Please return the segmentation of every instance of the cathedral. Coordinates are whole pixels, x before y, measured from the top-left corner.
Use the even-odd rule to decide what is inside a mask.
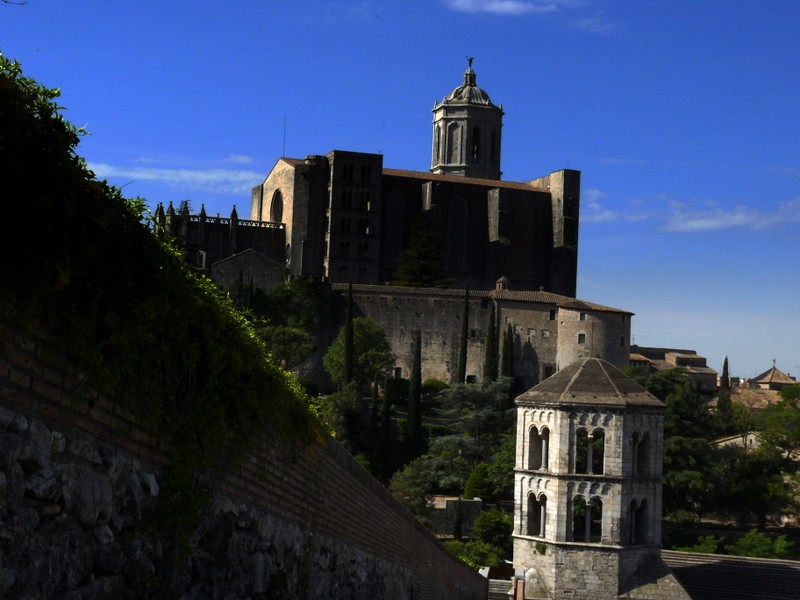
[[[279,159],[261,185],[252,190],[249,219],[240,219],[235,209],[229,218],[184,214],[172,207],[158,207],[156,219],[181,238],[195,264],[203,268],[252,248],[284,266],[290,276],[310,276],[332,283],[382,284],[397,280],[397,267],[404,248],[413,243],[412,227],[420,218],[440,247],[443,277],[452,288],[493,289],[497,280],[504,276],[513,290],[540,290],[574,298],[576,289],[580,172],[565,169],[528,182],[501,181],[501,140],[503,111],[478,84],[471,59],[461,84],[434,106],[431,169],[427,172],[386,169],[382,155],[335,150],[323,155]]]
[[[249,218],[240,218],[235,208],[228,217],[189,214],[188,206],[157,208],[155,221],[178,238],[191,262],[227,289],[241,281],[266,290],[289,277],[309,277],[326,283],[336,296],[351,286],[357,313],[370,318],[384,330],[396,359],[394,375],[409,377],[413,331],[422,331],[423,377],[454,381],[463,317],[468,321],[467,381],[480,381],[490,338],[487,334],[489,314],[495,314],[497,331],[513,333],[513,371],[518,389],[528,389],[579,358],[599,356],[620,367],[628,366],[631,313],[576,299],[580,182],[580,172],[565,169],[525,182],[501,180],[501,138],[504,112],[478,84],[471,58],[461,83],[433,107],[430,171],[413,171],[385,168],[382,155],[339,150],[298,158],[279,158],[262,183],[252,190]],[[422,253],[439,276],[438,284],[407,283],[398,274],[405,258],[422,237],[431,242]],[[463,315],[465,292],[469,297],[467,315]]]

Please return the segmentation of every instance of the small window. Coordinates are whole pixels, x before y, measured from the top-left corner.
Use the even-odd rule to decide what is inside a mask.
[[[397,379],[401,379],[402,377],[402,367],[398,366],[394,368],[394,378]]]
[[[625,345],[625,336],[620,336],[620,347],[624,347]]]
[[[584,312],[580,312],[579,315],[579,320],[582,321],[586,321],[586,313]]]
[[[553,321],[556,320],[556,309],[550,309],[549,314],[549,320]]]
[[[580,344],[585,344],[586,342],[586,334],[584,333],[579,333],[577,343]]]
[[[466,378],[466,383],[471,384],[476,384],[477,382],[477,376],[475,375],[467,375]]]
[[[545,329],[544,328],[541,332],[542,339],[543,338],[549,338],[550,334],[550,331]]]
[[[626,317],[623,313],[621,316],[621,323],[625,323],[626,321]]]
[[[477,336],[477,330],[475,329],[471,329],[470,332],[470,338],[476,338]]]

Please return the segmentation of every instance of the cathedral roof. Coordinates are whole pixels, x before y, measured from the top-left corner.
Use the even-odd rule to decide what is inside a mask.
[[[609,362],[596,358],[586,358],[573,363],[516,398],[517,404],[586,405],[663,407],[663,403]]]
[[[443,104],[451,104],[449,103],[463,104],[463,103],[497,108],[491,101],[487,92],[476,85],[476,74],[471,65],[473,60],[469,58],[469,65],[464,74],[464,79],[462,84],[451,91],[449,95],[443,100]]]

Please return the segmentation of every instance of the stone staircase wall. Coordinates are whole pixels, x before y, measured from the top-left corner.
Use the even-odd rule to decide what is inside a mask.
[[[73,598],[152,597],[166,592],[175,597],[235,598],[428,598],[460,600],[486,597],[486,580],[450,555],[372,476],[332,439],[308,445],[286,443],[266,435],[255,444],[248,459],[226,471],[206,474],[212,493],[199,525],[188,534],[185,548],[168,543],[169,524],[154,524],[151,516],[163,489],[164,466],[171,460],[147,424],[125,412],[111,400],[89,391],[61,357],[48,352],[41,341],[6,332],[0,342],[0,598]]]

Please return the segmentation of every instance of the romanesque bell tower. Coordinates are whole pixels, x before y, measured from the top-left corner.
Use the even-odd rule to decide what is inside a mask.
[[[477,86],[475,73],[472,67],[472,58],[469,58],[463,84],[455,89],[440,103],[436,103],[433,109],[433,144],[431,172],[437,174],[446,174],[499,180],[501,176],[500,163],[502,118],[504,113],[501,106],[494,105],[486,92]]]
[[[677,600],[690,598],[660,559],[661,527],[661,490],[664,404],[605,360],[590,358],[575,362],[518,397],[515,490],[514,564],[517,574],[516,590],[525,589],[520,597],[542,599],[600,600],[644,598]]]

